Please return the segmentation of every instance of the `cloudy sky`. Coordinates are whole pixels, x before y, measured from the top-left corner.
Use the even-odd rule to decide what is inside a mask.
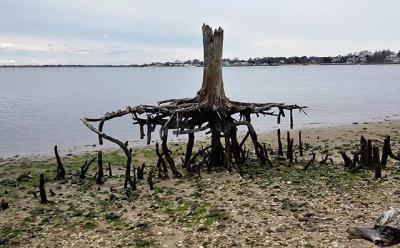
[[[384,49],[400,50],[400,0],[300,0],[251,0],[247,1],[225,0],[170,0],[166,1],[134,0],[0,0],[0,64],[125,64],[180,60],[202,58],[201,24],[206,23],[214,27],[221,26],[225,30],[224,57],[238,57],[243,58],[273,56],[315,55],[319,56],[345,54],[354,51]]]

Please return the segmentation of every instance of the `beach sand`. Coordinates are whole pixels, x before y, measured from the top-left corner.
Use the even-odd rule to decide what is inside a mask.
[[[373,226],[379,215],[390,207],[400,208],[400,163],[391,159],[383,173],[387,178],[376,181],[371,170],[352,173],[343,168],[342,160],[338,152],[345,151],[349,154],[357,149],[361,134],[381,147],[385,135],[391,135],[394,153],[400,152],[400,120],[382,122],[364,123],[343,126],[302,129],[302,136],[305,149],[305,157],[297,157],[297,162],[289,167],[286,162],[272,156],[274,168],[267,169],[254,161],[244,168],[246,174],[242,177],[236,172],[219,171],[208,174],[202,171],[201,178],[197,176],[165,180],[155,179],[155,191],[150,191],[145,180],[139,181],[136,192],[123,190],[124,157],[117,151],[109,151],[104,156],[105,163],[112,161],[113,177],[108,177],[103,185],[97,186],[92,178],[96,170],[95,164],[91,167],[86,180],[79,180],[77,173],[84,161],[93,157],[93,152],[62,157],[69,179],[61,182],[52,179],[55,174],[55,161],[47,156],[7,158],[0,161],[0,198],[6,200],[10,207],[0,213],[0,241],[11,247],[152,247],[351,247],[374,247],[370,242],[359,240],[347,240],[346,228],[357,226]],[[55,195],[47,194],[51,203],[42,205],[33,193],[37,190],[39,173],[43,173],[49,178],[45,189],[54,191]],[[144,161],[149,166],[155,164],[154,147],[136,147],[134,151],[134,164],[139,165]],[[334,160],[334,165],[314,165],[307,172],[303,171],[304,164],[310,159],[312,151],[316,153],[319,162],[327,151]],[[259,135],[260,140],[276,150],[277,140],[275,131]],[[170,146],[177,162],[184,151],[184,145],[178,143]],[[34,178],[20,181],[15,180],[19,175],[28,172]],[[291,134],[297,150],[298,130],[292,130]],[[286,130],[282,130],[282,143],[286,145]]]

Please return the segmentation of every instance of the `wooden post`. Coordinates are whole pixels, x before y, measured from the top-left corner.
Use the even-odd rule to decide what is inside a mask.
[[[130,173],[131,169],[132,152],[132,148],[129,148],[129,153],[127,157],[125,173],[125,177],[124,188],[128,188],[128,182],[132,189],[134,187],[134,183],[133,181]],[[127,148],[127,145],[126,146]]]
[[[56,158],[57,166],[57,179],[65,179],[65,170],[63,166],[62,162],[58,153],[57,145],[55,145],[54,150]]]
[[[109,177],[112,177],[112,171],[111,162],[108,162],[108,167]]]
[[[379,179],[382,178],[381,165],[379,155],[379,147],[375,146],[373,146],[372,164],[374,166],[375,172],[375,179]]]
[[[41,203],[44,204],[48,203],[47,196],[45,189],[45,179],[43,174],[40,174],[39,190],[40,194]]]
[[[96,179],[96,183],[99,184],[103,184],[103,179],[104,173],[103,168],[102,151],[98,151],[98,171]]]
[[[368,143],[366,139],[362,136],[361,135],[360,144],[360,162],[363,167],[368,167]]]
[[[388,157],[389,157],[391,152],[391,148],[390,143],[391,138],[389,135],[385,138],[383,146],[382,153],[381,165],[384,167],[387,165]]]
[[[170,152],[167,146],[167,144],[168,130],[167,130],[163,132],[162,139],[162,143],[161,147],[164,155],[168,163],[173,174],[175,178],[179,178],[182,177],[181,173],[178,171],[175,165],[175,163],[173,159],[170,154]]]
[[[290,164],[293,162],[293,139],[290,138],[290,133],[291,132],[287,131],[287,159],[289,160]]]
[[[301,134],[302,134],[300,130],[299,132],[299,156],[303,156],[303,149],[302,138]]]
[[[189,133],[188,136],[188,140],[186,148],[185,158],[184,161],[184,167],[189,171],[190,169],[188,168],[190,159],[191,159],[193,148],[195,137],[194,133]]]
[[[344,151],[341,151],[340,153],[343,159],[344,163],[344,167],[350,168],[351,166],[352,168],[352,161],[347,155]]]
[[[372,146],[372,141],[369,139],[368,138],[367,145],[368,154],[367,159],[367,167],[370,168],[374,168],[374,167],[372,163],[372,158],[373,154],[372,156],[373,151]]]
[[[153,167],[152,167],[149,173],[147,180],[150,190],[154,190],[153,177]]]
[[[277,130],[278,144],[278,156],[283,156],[283,151],[281,138],[281,134],[280,129]]]

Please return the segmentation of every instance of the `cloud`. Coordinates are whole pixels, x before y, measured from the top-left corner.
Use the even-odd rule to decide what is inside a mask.
[[[398,49],[400,42],[400,23],[397,18],[400,5],[398,0],[367,1],[363,0],[305,0],[301,1],[285,0],[254,0],[244,3],[238,0],[228,0],[214,1],[210,0],[196,1],[175,0],[154,2],[145,0],[120,0],[116,1],[102,0],[45,0],[37,1],[15,0],[2,0],[0,11],[0,59],[11,55],[11,51],[19,61],[46,61],[42,56],[52,57],[61,63],[95,63],[99,62],[112,63],[141,63],[167,60],[201,58],[202,50],[201,25],[205,22],[215,27],[221,26],[225,29],[224,57],[251,57],[305,55],[334,55],[362,49],[372,50],[385,48]]]
[[[131,49],[127,50],[121,50],[113,51],[105,53],[105,54],[110,55],[126,54],[136,53],[139,52],[143,52],[142,50],[134,49]]]

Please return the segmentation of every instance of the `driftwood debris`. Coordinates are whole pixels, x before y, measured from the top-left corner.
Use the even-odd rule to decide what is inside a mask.
[[[58,150],[57,145],[55,145],[54,150],[55,155],[56,159],[57,167],[57,179],[65,179],[65,170],[62,163],[61,159],[58,153]]]
[[[157,167],[159,177],[168,178],[168,171],[165,167],[169,169],[174,177],[179,177],[183,176],[178,170],[168,148],[168,134],[171,130],[174,135],[188,135],[188,141],[183,166],[190,173],[205,166],[209,172],[213,167],[225,167],[228,171],[235,167],[239,169],[246,156],[246,151],[243,144],[237,141],[238,126],[244,126],[248,131],[247,137],[251,138],[257,158],[263,164],[268,163],[263,147],[257,139],[257,135],[251,122],[251,115],[261,116],[275,116],[279,119],[285,116],[285,110],[290,112],[290,126],[293,127],[293,110],[298,110],[305,113],[302,106],[294,105],[288,105],[281,103],[252,103],[233,101],[227,98],[225,94],[221,68],[224,31],[220,28],[214,31],[207,25],[202,25],[204,54],[203,81],[200,89],[194,98],[171,99],[158,102],[158,106],[148,105],[129,106],[124,109],[109,113],[97,118],[81,118],[82,122],[92,131],[98,135],[99,143],[102,144],[105,139],[118,145],[124,152],[127,158],[127,172],[131,162],[131,153],[127,145],[121,141],[108,135],[103,131],[105,122],[128,115],[134,120],[134,125],[139,125],[141,139],[147,136],[147,141],[149,145],[152,138],[151,134],[157,129],[161,143],[161,151],[157,151],[158,159]],[[192,154],[194,135],[198,132],[205,132],[211,136],[211,144],[210,149],[202,153],[195,162]],[[125,187],[130,181],[130,175],[126,173]],[[148,129],[145,134],[144,128]],[[93,126],[97,123],[98,127]]]
[[[400,244],[400,210],[392,208],[385,212],[378,218],[377,223],[373,228],[367,227],[352,227],[347,230],[349,240],[350,239],[363,239],[372,242],[376,245],[380,247],[392,246],[395,245]]]

